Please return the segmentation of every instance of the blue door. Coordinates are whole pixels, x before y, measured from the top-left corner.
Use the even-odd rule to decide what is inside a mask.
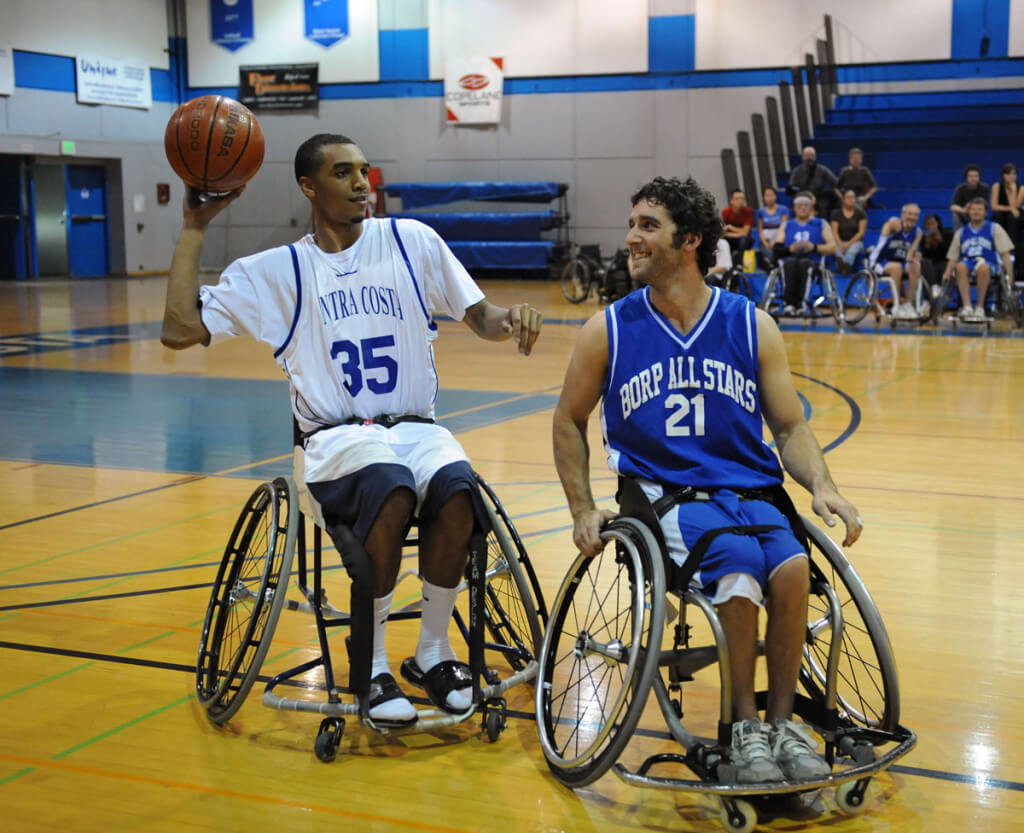
[[[107,222],[107,202],[105,169],[101,166],[78,165],[70,164],[67,168],[68,245],[69,269],[72,277],[89,277],[106,275],[109,270]]]

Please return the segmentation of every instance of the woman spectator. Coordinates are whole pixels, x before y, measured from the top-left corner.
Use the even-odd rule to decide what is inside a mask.
[[[1004,228],[1015,247],[1015,280],[1021,280],[1024,275],[1024,257],[1020,253],[1022,225],[1020,219],[1021,207],[1024,200],[1024,189],[1017,183],[1017,168],[1012,162],[1003,165],[1000,179],[992,186],[990,200],[992,219]]]
[[[853,272],[857,257],[864,251],[864,240],[867,224],[867,214],[857,203],[857,195],[854,189],[846,188],[842,195],[842,205],[831,214],[831,225],[836,244],[836,251],[835,255],[839,274],[849,274]]]
[[[935,288],[946,267],[948,250],[953,236],[952,230],[944,227],[938,214],[930,214],[925,217],[924,224],[924,232],[921,243],[922,265],[922,276],[933,289],[931,294],[935,295]]]
[[[758,234],[759,247],[757,252],[761,268],[767,271],[776,265],[772,250],[779,227],[789,217],[789,212],[786,206],[777,203],[777,191],[771,187],[766,187],[763,194],[762,205],[755,213],[755,222]]]

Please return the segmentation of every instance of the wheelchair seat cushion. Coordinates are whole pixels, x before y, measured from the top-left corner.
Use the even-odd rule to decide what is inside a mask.
[[[472,676],[469,666],[456,660],[441,661],[425,672],[420,667],[414,657],[409,657],[401,664],[401,674],[408,682],[424,689],[434,706],[450,713],[462,713],[447,705],[447,698],[451,692],[472,686]]]

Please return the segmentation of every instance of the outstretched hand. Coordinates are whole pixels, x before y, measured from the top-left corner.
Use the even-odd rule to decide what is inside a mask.
[[[864,524],[855,506],[844,498],[836,490],[829,490],[825,492],[815,494],[812,501],[812,510],[823,519],[827,526],[832,527],[836,525],[836,514],[842,519],[846,528],[846,535],[843,541],[843,546],[852,546],[860,536],[863,530]]]
[[[525,355],[529,355],[539,335],[542,322],[542,316],[540,311],[525,303],[523,304],[515,304],[510,307],[502,323],[502,328],[505,332],[510,333],[518,345],[519,352]]]
[[[600,530],[608,522],[618,517],[617,513],[610,510],[596,508],[581,512],[574,519],[573,541],[581,554],[588,555],[596,555],[604,548],[605,543],[600,536]]]
[[[246,188],[243,186],[228,194],[219,196],[208,195],[190,186],[186,186],[186,190],[183,210],[185,227],[203,229],[229,204],[240,196]]]

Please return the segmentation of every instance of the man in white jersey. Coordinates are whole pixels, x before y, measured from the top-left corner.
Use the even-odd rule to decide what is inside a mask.
[[[425,690],[437,707],[459,714],[472,707],[472,679],[467,665],[457,661],[448,639],[448,628],[474,525],[475,479],[459,441],[433,421],[438,382],[431,345],[438,332],[431,314],[436,311],[465,322],[483,340],[515,339],[520,352],[529,356],[541,328],[540,312],[523,303],[505,309],[490,303],[434,230],[414,220],[366,219],[369,164],[353,140],[338,134],[316,134],[300,146],[295,157],[295,179],[312,208],[314,232],[295,242],[239,259],[227,267],[216,285],[199,287],[199,255],[207,225],[242,192],[204,201],[193,189],[186,194],[183,230],[176,246],[169,277],[162,342],[175,350],[245,334],[269,344],[290,382],[292,407],[305,449],[304,478],[353,581],[352,622],[365,621],[372,652],[354,650],[350,682],[376,724],[402,727],[416,721],[416,711],[394,680],[386,653],[385,628],[400,563],[402,545],[415,510],[420,523],[420,572],[424,585],[420,636],[415,654],[402,663],[402,676]]]
[[[627,240],[631,276],[648,285],[590,319],[582,328],[569,364],[553,424],[555,461],[574,521],[574,542],[584,554],[596,554],[604,547],[599,530],[615,513],[596,508],[590,485],[587,423],[599,400],[606,452],[612,471],[635,478],[661,515],[661,527],[672,559],[680,565],[707,530],[722,529],[701,558],[699,582],[716,606],[728,641],[733,711],[732,757],[740,783],[811,780],[828,775],[829,768],[803,730],[791,718],[806,629],[809,576],[807,555],[778,509],[763,497],[783,482],[778,460],[762,438],[762,413],[787,472],[813,494],[812,509],[832,527],[837,513],[846,525],[845,545],[854,544],[863,529],[855,507],[838,493],[796,394],[780,331],[769,315],[742,297],[707,286],[704,276],[712,263],[721,227],[712,196],[695,182],[657,178],[634,195]],[[769,691],[764,723],[758,715],[754,694],[758,610],[763,604],[768,614],[766,645]],[[738,526],[759,527],[756,536],[724,529]],[[693,499],[682,500],[687,486]]]

